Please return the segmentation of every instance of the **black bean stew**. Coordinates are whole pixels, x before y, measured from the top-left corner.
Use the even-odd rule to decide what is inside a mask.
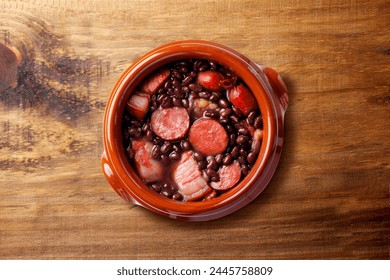
[[[143,80],[130,97],[122,121],[123,144],[128,159],[145,183],[153,190],[171,199],[182,201],[197,201],[208,200],[218,196],[237,185],[250,171],[259,154],[263,132],[263,122],[258,105],[252,93],[241,78],[231,70],[213,61],[196,59],[190,59],[171,63],[156,71]]]

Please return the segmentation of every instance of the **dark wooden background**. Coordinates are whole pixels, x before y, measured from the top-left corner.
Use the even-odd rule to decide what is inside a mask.
[[[276,1],[128,1],[62,0],[20,1],[0,0],[0,259],[390,259],[390,210],[389,206],[390,176],[390,92],[390,6],[387,0],[309,1],[280,0]],[[102,118],[108,95],[122,71],[142,54],[161,44],[180,39],[207,39],[230,46],[256,62],[277,69],[285,80],[289,90],[290,104],[286,115],[285,144],[281,162],[274,177],[265,192],[247,207],[227,217],[212,222],[186,223],[168,219],[127,203],[114,193],[102,175],[100,164],[102,150]]]

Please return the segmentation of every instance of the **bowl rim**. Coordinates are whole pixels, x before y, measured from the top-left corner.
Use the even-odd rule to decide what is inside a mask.
[[[246,205],[261,193],[265,188],[268,182],[264,184],[256,183],[265,171],[267,163],[271,158],[276,147],[275,143],[278,131],[275,108],[270,96],[272,91],[265,76],[259,67],[243,55],[228,47],[214,42],[199,40],[181,40],[162,45],[144,54],[126,69],[117,81],[109,96],[104,115],[103,133],[104,137],[104,150],[113,170],[114,175],[118,177],[120,186],[130,195],[132,202],[143,206],[155,212],[175,217],[179,216],[204,215],[220,211],[231,212]],[[237,72],[254,94],[258,103],[264,122],[264,136],[258,158],[248,175],[233,188],[216,198],[206,201],[182,202],[166,198],[148,188],[142,181],[127,161],[122,144],[121,117],[125,109],[125,104],[132,92],[144,77],[158,68],[170,62],[181,59],[189,59],[191,58],[206,59],[213,60]]]

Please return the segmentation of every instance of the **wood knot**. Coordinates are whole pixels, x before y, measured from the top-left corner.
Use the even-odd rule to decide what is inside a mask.
[[[0,92],[1,92],[10,87],[15,87],[17,84],[17,69],[19,64],[21,63],[22,59],[21,53],[15,48],[13,46],[7,45],[0,43]]]

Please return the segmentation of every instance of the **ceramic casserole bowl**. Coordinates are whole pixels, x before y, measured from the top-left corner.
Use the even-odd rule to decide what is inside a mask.
[[[258,65],[236,51],[226,46],[212,42],[196,40],[188,40],[169,43],[156,48],[145,54],[132,64],[121,76],[114,87],[109,97],[105,110],[103,127],[104,147],[102,158],[102,167],[104,175],[114,190],[123,198],[129,202],[143,207],[164,216],[175,219],[191,221],[203,221],[216,219],[225,216],[238,210],[252,201],[265,189],[275,172],[281,155],[283,142],[284,116],[288,103],[288,97],[286,87],[277,72],[270,68]],[[197,201],[181,201],[165,197],[150,188],[139,175],[134,167],[129,161],[126,149],[123,145],[123,117],[127,109],[127,102],[138,88],[140,83],[152,73],[174,62],[184,60],[203,60],[216,62],[237,74],[250,90],[255,98],[262,117],[262,140],[258,155],[247,175],[232,188],[223,192],[211,199],[205,199]]]

